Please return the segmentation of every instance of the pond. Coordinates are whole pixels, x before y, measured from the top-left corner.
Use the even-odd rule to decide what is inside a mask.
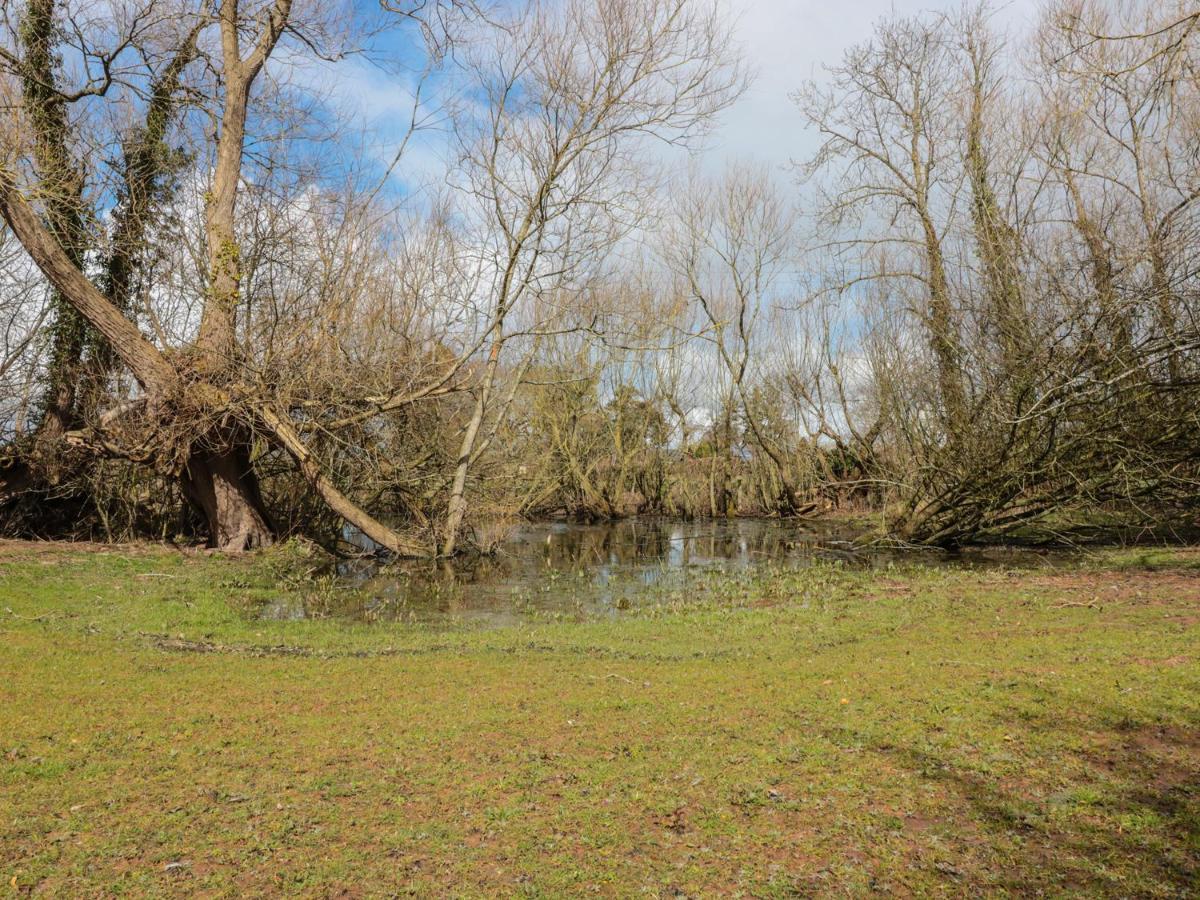
[[[969,567],[1029,567],[1062,558],[1063,553],[998,547],[966,550],[954,554],[862,546],[854,542],[864,531],[846,522],[776,519],[684,520],[636,518],[594,525],[557,521],[517,526],[494,555],[457,558],[453,561],[383,563],[371,558],[341,563],[301,599],[279,600],[263,609],[262,616],[277,619],[345,617],[369,621],[424,621],[467,620],[482,625],[508,624],[525,619],[559,616],[619,616],[625,611],[700,592],[715,575],[732,572],[744,574],[825,564],[881,568],[901,563]]]

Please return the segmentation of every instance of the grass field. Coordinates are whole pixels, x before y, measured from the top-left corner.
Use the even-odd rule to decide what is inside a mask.
[[[257,620],[254,611],[281,594],[325,589],[295,575],[300,550],[230,560],[151,547],[82,547],[9,543],[0,552],[0,890],[51,896],[132,895],[779,897],[880,893],[902,895],[1195,896],[1200,879],[1200,554],[1188,551],[1102,554],[1068,570],[970,572],[903,568],[873,575],[833,568],[720,580],[613,621],[537,621],[507,628]]]

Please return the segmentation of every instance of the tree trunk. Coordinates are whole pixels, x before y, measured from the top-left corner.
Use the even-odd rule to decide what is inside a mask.
[[[441,552],[443,556],[451,556],[455,552],[458,536],[467,508],[465,493],[469,467],[475,448],[476,441],[485,412],[499,358],[500,347],[495,343],[491,351],[486,375],[464,435],[449,498],[447,520]]]
[[[744,388],[742,375],[738,375],[736,385],[744,413],[757,447],[767,455],[774,465],[775,472],[779,480],[779,490],[775,497],[764,501],[764,508],[775,507],[775,511],[784,516],[805,514],[802,510],[811,511],[812,504],[801,503],[798,488],[788,469],[787,461],[766,435],[762,433]]]
[[[1019,397],[1031,375],[1027,364],[1033,341],[1020,278],[1021,238],[1016,228],[1007,221],[993,189],[985,137],[985,107],[989,98],[991,58],[987,47],[969,30],[967,36],[972,75],[971,102],[967,126],[966,165],[972,198],[972,221],[977,250],[982,263],[988,304],[997,329],[1006,375],[1014,382],[1013,396]]]
[[[241,54],[241,17],[238,0],[222,0],[218,11],[225,92],[217,140],[216,164],[208,193],[205,212],[208,271],[208,295],[203,306],[197,343],[197,362],[203,374],[220,377],[231,372],[237,350],[236,327],[242,272],[239,246],[236,234],[236,209],[241,177],[250,94],[258,74],[282,34],[290,16],[291,0],[276,0],[265,14],[266,22],[251,53],[244,59]]]
[[[243,60],[240,49],[240,16],[238,0],[222,0],[219,11],[225,93],[217,145],[217,161],[206,207],[206,235],[208,254],[208,294],[202,310],[195,358],[199,372],[221,384],[233,375],[236,355],[236,319],[240,296],[240,252],[235,233],[236,205],[242,165],[249,98],[254,81],[282,32],[290,12],[291,0],[276,0],[266,17],[266,22],[250,55]],[[271,544],[274,537],[253,470],[247,436],[236,428],[229,433],[219,433],[212,438],[217,448],[207,445],[193,448],[186,465],[185,489],[207,518],[211,545],[223,550],[239,551]]]
[[[82,266],[89,242],[84,222],[83,173],[66,146],[70,131],[65,100],[57,92],[58,69],[61,63],[55,52],[56,29],[54,0],[31,0],[20,22],[19,32],[24,58],[20,67],[23,104],[33,136],[33,157],[42,187],[47,228],[75,266]],[[76,397],[81,361],[86,345],[95,341],[85,317],[56,289],[50,297],[55,316],[50,331],[51,342],[46,387],[37,444],[53,447],[76,422]]]
[[[244,441],[231,434],[230,445],[224,448],[196,447],[191,454],[181,479],[188,498],[203,514],[207,522],[210,546],[229,552],[239,552],[271,545],[275,536]]]
[[[961,352],[951,304],[949,284],[945,270],[940,239],[928,215],[922,215],[928,273],[928,295],[929,307],[928,322],[930,343],[936,361],[939,391],[951,435],[960,435],[966,433],[968,423],[966,398],[962,379]]]
[[[1063,177],[1075,212],[1073,224],[1081,237],[1088,252],[1088,258],[1100,314],[1100,323],[1109,359],[1104,366],[1110,371],[1119,371],[1134,359],[1132,332],[1133,328],[1128,312],[1122,306],[1116,287],[1115,267],[1112,253],[1105,240],[1103,229],[1089,212],[1069,166],[1064,164]],[[1089,352],[1096,356],[1094,348],[1089,348]]]

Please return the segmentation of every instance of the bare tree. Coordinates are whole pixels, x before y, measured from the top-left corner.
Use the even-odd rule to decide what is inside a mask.
[[[784,445],[764,427],[760,408],[761,388],[753,391],[751,385],[759,380],[768,346],[761,331],[770,320],[794,249],[793,215],[765,172],[744,166],[731,168],[719,182],[697,177],[685,190],[674,237],[664,251],[687,296],[701,310],[700,338],[709,342],[727,376],[731,395],[721,404],[723,429],[728,433],[735,402],[757,451],[769,459],[781,484],[780,496],[772,499],[771,506],[788,515],[813,508],[800,499],[789,456],[796,441]]]
[[[480,307],[486,346],[474,411],[466,425],[450,490],[442,554],[453,554],[467,507],[467,479],[489,416],[491,433],[511,405],[512,389],[497,400],[495,392],[504,350],[516,333],[525,334],[563,327],[555,304],[587,279],[590,266],[641,218],[644,196],[654,188],[646,143],[655,139],[685,143],[737,94],[742,79],[730,50],[729,37],[714,6],[692,0],[570,0],[560,6],[536,3],[478,47],[470,65],[485,105],[482,114],[468,117],[458,128],[466,177],[465,185],[482,229],[483,265],[492,283]],[[520,317],[522,305],[538,307],[552,315]]]
[[[884,236],[857,241],[896,259],[878,271],[867,270],[855,278],[914,279],[922,286],[925,302],[920,314],[935,361],[940,400],[951,434],[966,426],[969,410],[964,378],[958,316],[953,305],[944,244],[948,218],[957,199],[961,178],[946,162],[953,118],[954,57],[940,22],[899,18],[881,23],[872,42],[850,48],[841,64],[829,70],[833,79],[827,88],[812,83],[795,96],[807,117],[825,141],[805,170],[810,177],[840,164],[828,206],[830,222],[848,223],[854,218],[873,215],[896,226]]]

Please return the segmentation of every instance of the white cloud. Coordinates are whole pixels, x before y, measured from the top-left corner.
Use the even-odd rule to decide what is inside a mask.
[[[281,49],[272,60],[277,75],[284,77],[289,84],[320,100],[362,136],[372,156],[383,166],[391,165],[401,147],[405,152],[394,177],[409,189],[442,182],[446,167],[447,135],[435,101],[436,94],[427,84],[421,90],[416,72],[378,66],[361,56],[353,56],[333,62],[294,50]]]
[[[772,0],[721,0],[737,23],[736,36],[756,77],[753,85],[739,101],[725,113],[710,140],[706,163],[720,168],[730,158],[752,158],[781,170],[792,160],[802,160],[816,150],[817,141],[789,96],[807,79],[822,79],[822,66],[838,62],[845,49],[869,39],[874,23],[892,14],[913,15],[930,10],[953,10],[961,7],[961,0]],[[1018,34],[1033,23],[1039,0],[1014,0],[996,10],[995,23]]]

